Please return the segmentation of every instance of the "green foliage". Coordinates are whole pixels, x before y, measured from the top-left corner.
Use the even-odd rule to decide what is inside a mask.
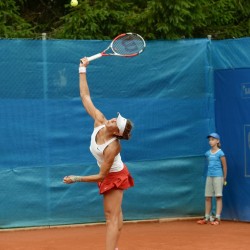
[[[209,34],[215,39],[250,36],[250,1],[240,0],[124,0],[78,0],[79,5],[75,7],[70,7],[70,0],[5,0],[0,2],[0,37],[6,38],[27,37],[41,37],[41,33],[46,32],[49,38],[70,39],[111,39],[120,33],[127,32],[135,32],[140,34],[147,39],[170,39],[191,38],[204,38]]]
[[[25,0],[24,4],[20,4],[21,15],[24,19],[32,25],[34,34],[33,35],[34,38],[41,38],[41,33],[47,32],[46,33],[50,34],[52,30],[58,28],[58,22],[63,15],[65,15],[66,11],[65,8],[65,4],[69,4],[70,0],[35,0]],[[22,0],[17,0],[20,1],[24,1]]]
[[[196,35],[204,36],[207,34],[211,34],[215,38],[221,38],[225,37],[226,38],[231,37],[229,38],[236,36],[235,32],[232,32],[232,27],[237,20],[237,8],[236,4],[234,0],[230,1],[226,0],[213,0],[211,1],[207,1],[205,5],[204,3],[203,10],[204,14],[205,12],[205,21],[206,25],[204,26],[203,30],[196,30],[197,33],[193,34]]]
[[[205,1],[201,0],[192,1],[184,0],[155,0],[153,1],[148,1],[147,7],[138,20],[137,24],[148,39],[174,39],[186,37],[192,37],[192,34],[195,28],[195,24],[202,27],[205,19],[205,14],[201,11],[201,3]]]
[[[148,2],[147,8],[143,11],[141,16],[136,21],[135,27],[140,27],[140,32],[144,34],[147,39],[170,39],[207,37],[208,34],[212,35],[214,39],[222,39],[227,38],[249,36],[250,34],[250,3],[247,3],[240,0],[195,0],[191,1],[187,0],[152,0]]]
[[[31,29],[31,25],[26,22],[20,15],[19,12],[19,8],[16,4],[14,0],[6,0],[4,1],[0,1],[0,37],[3,38],[23,38],[32,37],[33,33]],[[20,1],[21,4],[25,1]]]
[[[250,35],[250,28],[249,24],[250,16],[250,5],[249,1],[247,5],[246,0],[243,8],[243,1],[237,0],[214,0],[210,1],[206,1],[206,3],[203,7],[203,11],[206,15],[205,20],[206,20],[206,24],[203,29],[196,29],[193,36],[205,36],[206,34],[210,34],[216,39],[234,38],[242,37]]]
[[[69,13],[61,18],[61,26],[53,32],[53,36],[57,38],[76,39],[108,39],[112,38],[118,34],[127,31],[129,27],[129,11],[126,11],[131,7],[131,3],[120,0],[112,1],[113,0],[97,1],[86,0],[84,1],[79,1],[79,5],[76,7],[72,7],[67,4],[66,8],[70,9]]]

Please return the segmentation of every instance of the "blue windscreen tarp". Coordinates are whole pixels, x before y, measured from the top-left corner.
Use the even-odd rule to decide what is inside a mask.
[[[78,75],[79,58],[99,52],[108,45],[110,41],[32,40],[0,40],[0,108],[0,200],[5,201],[0,204],[0,224],[1,228],[96,222],[104,220],[102,200],[95,183],[79,183],[72,185],[62,184],[62,178],[68,174],[84,175],[96,173],[98,169],[95,160],[89,151],[90,136],[93,128],[93,122],[84,109],[79,96]],[[215,68],[227,67],[231,63],[221,63],[227,57],[220,51],[231,42],[219,43],[206,39],[173,41],[148,41],[146,50],[140,56],[133,58],[107,57],[91,62],[88,68],[87,76],[93,102],[105,115],[108,119],[115,117],[118,111],[133,121],[134,129],[131,141],[122,141],[122,157],[135,179],[135,187],[125,192],[123,207],[125,220],[196,216],[204,213],[204,170],[205,164],[204,153],[208,147],[206,135],[215,129],[214,96],[213,74]],[[244,51],[245,41],[239,40]],[[236,45],[231,50],[238,49]]]
[[[250,196],[250,111],[250,68],[246,69],[235,69],[219,70],[215,71],[215,86],[216,108],[216,122],[217,128],[222,137],[222,145],[225,152],[228,165],[228,184],[225,189],[224,196],[224,218],[245,221],[250,221],[250,199],[246,198]]]

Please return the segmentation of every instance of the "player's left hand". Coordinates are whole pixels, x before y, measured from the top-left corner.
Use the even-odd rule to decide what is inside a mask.
[[[72,176],[66,176],[63,178],[63,182],[66,184],[70,184],[74,183]]]

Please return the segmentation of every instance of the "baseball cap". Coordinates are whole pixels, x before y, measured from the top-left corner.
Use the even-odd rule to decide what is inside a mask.
[[[116,120],[117,126],[119,130],[121,136],[122,134],[123,136],[123,133],[125,129],[127,121],[127,119],[121,116],[121,115],[118,111],[117,115],[118,113],[118,116]]]
[[[216,133],[212,133],[208,135],[207,138],[212,137],[216,139],[220,140],[220,136]]]

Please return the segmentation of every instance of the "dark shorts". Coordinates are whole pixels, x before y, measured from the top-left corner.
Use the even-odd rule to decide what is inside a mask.
[[[99,192],[101,194],[102,194],[112,189],[118,189],[125,190],[129,188],[134,186],[134,181],[127,168],[125,164],[124,163],[124,167],[121,171],[117,172],[110,172],[105,178],[102,182],[98,182]]]

